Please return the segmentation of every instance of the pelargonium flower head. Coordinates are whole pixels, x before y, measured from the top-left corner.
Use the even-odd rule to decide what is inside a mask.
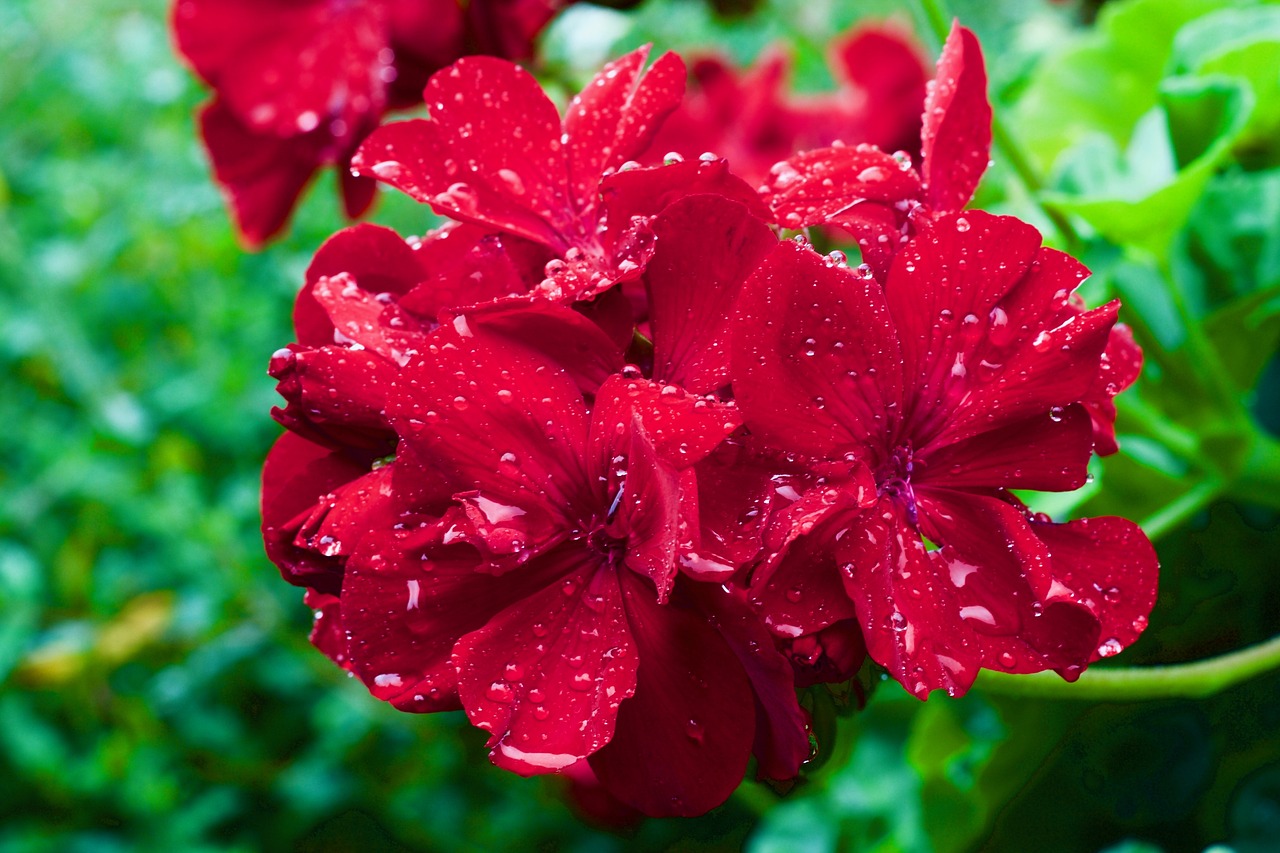
[[[347,166],[350,156],[388,110],[418,105],[428,74],[475,50],[522,59],[529,54],[533,38],[560,6],[540,0],[462,3],[458,0],[176,0],[172,21],[178,50],[216,94],[200,113],[201,132],[217,179],[226,192],[241,237],[251,246],[260,245],[283,229],[302,191],[322,166],[338,165],[346,213],[360,216],[373,201],[375,182],[350,175]]]
[[[1116,517],[1055,524],[1026,510],[1010,489],[1071,490],[1084,484],[1095,435],[1083,402],[1110,367],[1103,363],[1119,303],[1083,312],[1069,298],[1088,271],[1067,255],[1041,247],[1038,231],[1015,219],[973,211],[943,217],[899,252],[884,282],[826,262],[810,250],[786,242],[771,254],[749,284],[735,338],[733,389],[747,428],[757,440],[805,458],[814,480],[791,506],[776,512],[766,541],[775,549],[752,577],[752,593],[766,620],[781,637],[815,634],[846,618],[860,621],[870,656],[921,699],[934,688],[963,694],[981,667],[1022,674],[1051,668],[1073,679],[1094,659],[1116,653],[1140,634],[1155,597],[1157,565],[1153,548],[1136,524]]]
[[[432,118],[389,124],[372,135],[352,160],[354,170],[398,188],[445,216],[546,246],[558,260],[548,271],[546,290],[574,297],[599,293],[615,283],[638,275],[652,249],[652,237],[620,210],[608,215],[601,193],[602,180],[628,164],[644,148],[664,117],[679,103],[684,91],[684,65],[674,53],[663,54],[644,72],[648,48],[641,48],[606,66],[569,105],[563,118],[530,73],[511,63],[484,57],[465,58],[433,76],[424,93]]]
[[[917,151],[927,75],[916,44],[896,26],[871,24],[858,27],[831,42],[829,63],[839,86],[835,92],[804,96],[787,93],[790,60],[779,48],[766,51],[751,69],[740,71],[716,56],[699,57],[691,64],[695,88],[664,124],[641,161],[656,162],[673,150],[691,159],[709,151],[726,158],[737,173],[755,185],[765,180],[772,165],[805,150],[828,147],[838,140],[848,144],[867,143],[888,151]]]
[[[934,78],[929,82],[922,120],[920,170],[916,170],[905,152],[889,153],[870,144],[840,145],[807,151],[775,165],[763,190],[779,224],[790,229],[830,224],[844,228],[854,234],[866,262],[881,276],[916,224],[962,209],[971,199],[989,162],[992,112],[986,93],[986,74],[980,46],[973,33],[955,23],[944,46]]]
[[[578,386],[565,371],[529,348],[484,333],[441,327],[424,353],[401,372],[390,394],[388,413],[402,442],[392,470],[406,457],[440,474],[453,491],[451,504],[440,516],[406,502],[396,506],[400,523],[366,539],[347,564],[339,605],[349,667],[379,696],[409,711],[464,708],[473,723],[489,732],[492,761],[521,774],[559,772],[585,759],[609,793],[649,814],[697,814],[722,802],[741,779],[753,747],[771,772],[793,775],[809,749],[788,666],[750,611],[716,585],[698,583],[680,573],[684,493],[692,485],[692,466],[741,423],[733,409],[626,372],[607,379],[588,410]]]

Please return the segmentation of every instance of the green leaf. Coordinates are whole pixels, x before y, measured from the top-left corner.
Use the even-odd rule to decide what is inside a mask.
[[[1187,23],[1228,6],[1245,5],[1229,0],[1133,0],[1106,4],[1093,31],[1088,31],[1072,46],[1045,60],[1034,75],[1015,110],[1014,124],[1042,170],[1046,172],[1063,152],[1099,132],[1119,148],[1127,145],[1140,118],[1156,106],[1160,87],[1177,32]]]
[[[1207,279],[1208,295],[1213,302],[1223,303],[1260,289],[1280,284],[1280,230],[1275,226],[1280,220],[1280,169],[1251,173],[1235,171],[1213,178],[1190,220],[1188,252]]]
[[[1205,323],[1206,333],[1217,350],[1224,365],[1241,390],[1251,389],[1256,383],[1259,375],[1273,356],[1280,341],[1280,286],[1274,286],[1237,300],[1215,312]]]
[[[1193,22],[1179,32],[1174,45],[1172,65],[1180,73],[1231,76],[1242,80],[1251,88],[1258,106],[1236,148],[1237,158],[1255,167],[1276,164],[1280,159],[1280,19],[1280,8],[1266,6],[1253,8],[1226,9]]]
[[[1045,203],[1061,211],[1079,216],[1110,242],[1138,247],[1158,256],[1166,255],[1176,234],[1182,229],[1206,185],[1242,131],[1252,108],[1252,95],[1244,85],[1229,78],[1171,78],[1160,84],[1161,107],[1149,111],[1139,120],[1128,148],[1122,156],[1111,140],[1098,134],[1068,153],[1057,182],[1063,191],[1045,194]]]

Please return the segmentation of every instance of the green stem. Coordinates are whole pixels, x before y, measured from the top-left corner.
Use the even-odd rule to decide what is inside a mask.
[[[1119,398],[1120,409],[1124,419],[1136,423],[1148,435],[1193,466],[1199,465],[1200,460],[1199,443],[1194,433],[1171,422],[1164,415],[1143,399],[1134,395],[1132,391]]]
[[[1050,671],[1021,676],[984,670],[977,682],[978,687],[991,694],[1034,698],[1126,702],[1176,698],[1203,699],[1280,668],[1280,635],[1260,644],[1216,657],[1190,663],[1129,668],[1097,667],[1087,670],[1076,683],[1068,683]]]
[[[1177,528],[1188,518],[1197,512],[1217,497],[1223,490],[1223,482],[1216,478],[1205,480],[1178,498],[1172,501],[1138,524],[1151,540],[1155,541],[1171,530]]]
[[[1155,264],[1166,281],[1171,301],[1185,332],[1185,344],[1202,385],[1208,394],[1217,398],[1230,422],[1244,433],[1254,433],[1253,424],[1239,396],[1236,384],[1225,367],[1216,349],[1205,334],[1201,321],[1193,313],[1174,273],[1172,265],[1167,257],[1158,257]]]

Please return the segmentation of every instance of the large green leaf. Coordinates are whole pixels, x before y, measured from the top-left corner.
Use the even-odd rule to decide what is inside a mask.
[[[1128,147],[1122,154],[1112,139],[1096,133],[1067,154],[1057,181],[1060,191],[1045,194],[1044,201],[1062,212],[1080,217],[1108,241],[1142,248],[1157,256],[1165,256],[1175,236],[1182,228],[1212,175],[1226,158],[1246,124],[1252,105],[1252,95],[1242,83],[1226,77],[1192,78],[1168,78],[1159,86],[1162,105],[1147,112],[1138,122]]]

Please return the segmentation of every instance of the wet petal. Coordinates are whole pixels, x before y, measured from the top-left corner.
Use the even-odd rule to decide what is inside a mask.
[[[1093,445],[1093,431],[1090,418],[1084,407],[1076,404],[992,430],[928,453],[914,478],[918,486],[934,483],[950,488],[1015,488],[1045,491],[1071,491],[1084,485],[1088,474],[1087,467]]]
[[[1058,524],[1033,522],[1031,527],[1052,553],[1052,574],[1061,586],[1057,593],[1088,608],[1100,622],[1099,641],[1091,659],[1113,655],[1134,642],[1145,629],[1156,597],[1159,565],[1155,551],[1147,537],[1135,523],[1123,518],[1099,517]]]
[[[855,606],[871,658],[881,665],[912,694],[924,700],[931,690],[943,689],[953,696],[963,695],[973,682],[981,662],[981,650],[976,648],[963,621],[954,586],[939,576],[938,566],[917,533],[890,499],[883,499],[878,507],[862,516],[863,524],[851,528],[835,545],[847,594]]]
[[[334,343],[333,323],[326,309],[317,302],[311,290],[320,279],[346,274],[366,293],[375,296],[379,294],[404,295],[427,275],[424,267],[408,244],[393,230],[379,226],[363,223],[339,231],[322,244],[307,269],[305,286],[300,290],[295,304],[293,318],[299,342],[313,347]]]
[[[745,288],[733,345],[734,394],[751,431],[773,445],[823,458],[837,457],[839,452],[877,444],[898,419],[902,392],[898,341],[879,284],[838,265],[824,263],[820,255],[787,241],[767,257]]]
[[[756,723],[750,682],[726,641],[693,611],[658,604],[644,581],[624,573],[622,577],[625,606],[640,663],[634,695],[619,708],[616,733],[608,745],[590,758],[590,764],[603,785],[617,798],[652,816],[696,816],[722,804],[742,780],[754,739]]]
[[[681,385],[696,393],[709,393],[729,383],[729,347],[736,302],[746,280],[778,241],[770,229],[743,206],[715,195],[689,196],[667,208],[653,223],[658,246],[645,272],[654,345],[654,377]]]
[[[375,696],[407,711],[451,710],[460,707],[457,695],[457,672],[451,660],[452,649],[461,637],[481,627],[505,608],[557,581],[557,568],[530,562],[524,571],[500,577],[481,572],[482,557],[465,545],[446,545],[444,524],[398,531],[389,531],[365,547],[351,559],[342,590],[345,628],[349,635],[348,652],[353,670]]]
[[[459,674],[459,695],[472,723],[490,733],[491,761],[524,776],[558,771],[600,750],[613,736],[619,705],[636,691],[637,648],[627,623],[617,573],[605,568],[581,546],[569,546],[534,562],[557,564],[557,581],[511,605],[457,643],[453,659]]]
[[[1064,597],[1050,565],[1050,552],[1034,532],[1021,509],[994,497],[922,488],[917,491],[921,509],[921,530],[944,547],[936,554],[944,584],[949,580],[970,645],[981,650],[984,667],[1019,674],[1084,665],[1096,646],[1099,626],[1094,614]]]
[[[938,61],[937,71],[926,97],[922,135],[922,173],[928,189],[929,204],[936,213],[959,211],[970,200],[988,164],[990,156],[992,114],[986,91],[986,74],[980,46],[973,33],[955,22]]]
[[[628,453],[629,435],[633,417],[638,417],[659,458],[678,470],[694,465],[743,423],[735,407],[693,394],[674,384],[616,373],[600,389],[592,412],[591,439],[593,471],[603,475],[609,470],[611,457]]]
[[[762,191],[779,225],[795,229],[824,224],[857,205],[868,202],[895,208],[903,213],[921,201],[923,193],[919,178],[908,164],[870,145],[832,147],[804,152],[774,166]]]
[[[580,209],[591,210],[597,204],[601,176],[639,155],[667,115],[676,108],[684,94],[685,66],[676,54],[667,51],[647,71],[641,72],[650,50],[646,45],[606,65],[566,107],[563,125],[567,141],[572,193]]]
[[[492,513],[538,512],[562,521],[565,532],[576,518],[589,516],[597,492],[588,482],[583,459],[586,450],[587,420],[582,396],[569,376],[538,354],[509,341],[494,338],[476,329],[469,337],[450,325],[438,329],[427,352],[402,370],[388,397],[388,414],[401,437],[424,460],[441,471],[458,492],[478,492]]]
[[[310,642],[337,665],[345,669],[349,669],[349,662],[346,652],[346,638],[341,619],[341,605],[339,597],[307,589],[302,600],[306,606],[314,610],[314,622],[309,637]]]
[[[311,349],[291,347],[276,351],[271,360],[268,373],[278,381],[277,392],[288,402],[284,409],[273,409],[273,416],[281,424],[314,440],[334,447],[351,446],[365,448],[378,455],[386,455],[394,449],[395,436],[384,414],[387,390],[395,374],[394,364],[370,352],[330,346]]]
[[[682,583],[683,590],[730,647],[749,679],[755,696],[757,729],[753,750],[757,758],[760,777],[779,780],[795,777],[810,751],[806,718],[797,701],[791,664],[775,647],[773,638],[761,621],[742,600],[716,584]]]
[[[288,582],[332,594],[338,594],[342,577],[341,561],[295,544],[299,530],[316,506],[325,496],[364,475],[368,470],[367,464],[287,432],[279,437],[268,454],[263,470],[261,506],[263,521],[262,531],[268,557],[280,570],[283,578]]]

